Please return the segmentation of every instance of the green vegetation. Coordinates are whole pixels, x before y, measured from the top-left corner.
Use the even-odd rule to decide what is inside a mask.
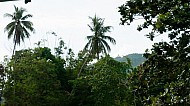
[[[7,13],[3,16],[8,17],[10,17],[12,20],[12,22],[8,24],[5,28],[5,32],[6,30],[8,34],[8,39],[10,39],[13,35],[13,40],[14,44],[13,53],[13,55],[15,50],[16,44],[19,44],[20,45],[21,40],[24,41],[24,38],[29,38],[30,34],[28,31],[28,30],[32,32],[34,32],[33,23],[29,21],[26,21],[27,18],[28,20],[28,18],[33,16],[30,14],[24,15],[24,12],[26,12],[26,9],[22,8],[17,8],[19,7],[14,6],[15,12],[12,14]]]
[[[136,67],[140,65],[141,63],[142,65],[145,60],[146,62],[146,58],[142,56],[144,55],[142,54],[135,53],[133,54],[129,54],[125,56],[121,57],[119,56],[115,58],[114,59],[120,62],[128,62],[128,59],[130,59],[132,66],[132,67]]]
[[[16,105],[14,106],[23,106],[27,105],[32,106],[64,106],[75,106],[82,105],[82,106],[94,104],[95,106],[112,105],[116,105],[125,104],[127,95],[127,91],[128,87],[125,85],[127,78],[127,70],[130,71],[131,65],[124,62],[117,62],[112,58],[108,56],[101,59],[95,64],[87,65],[82,73],[81,77],[77,77],[78,70],[81,68],[77,66],[80,65],[80,59],[73,57],[70,48],[68,51],[67,58],[63,59],[60,55],[54,56],[51,52],[49,48],[45,47],[37,47],[37,48],[18,51],[16,53],[17,61],[14,70],[12,70],[14,63],[14,59],[11,59],[6,67],[5,73],[8,74],[8,79],[5,83],[4,95],[3,96],[5,99],[5,104],[8,106]],[[16,92],[14,96],[14,92],[14,88]],[[112,67],[109,66],[112,65]],[[106,91],[109,90],[109,92]]]
[[[190,22],[189,16],[190,17],[189,1],[169,0],[131,0],[126,2],[126,3],[119,7],[119,11],[122,17],[121,20],[123,24],[127,23],[128,25],[136,19],[142,19],[142,24],[138,26],[137,30],[141,31],[142,30],[147,28],[151,28],[153,30],[149,34],[145,35],[153,41],[155,36],[163,34],[167,34],[171,41],[167,42],[162,41],[164,42],[154,43],[152,50],[144,54],[147,59],[143,65],[139,66],[135,71],[133,71],[128,80],[133,90],[135,95],[134,100],[136,105],[152,105],[150,106],[164,105],[185,106],[190,105],[189,101],[190,99],[189,93],[190,80],[189,82],[190,60],[190,48],[189,44],[190,34],[189,28],[190,28],[189,22]]]
[[[190,76],[190,48],[189,44],[190,34],[189,16],[190,6],[188,1],[170,0],[130,0],[118,8],[121,15],[121,23],[124,24],[126,23],[130,25],[135,19],[143,19],[142,24],[136,28],[140,31],[147,28],[152,28],[151,32],[146,35],[151,41],[158,35],[167,34],[171,41],[167,42],[163,41],[154,44],[151,50],[146,50],[146,54],[143,54],[146,59],[142,58],[142,54],[134,54],[128,55],[123,58],[118,58],[114,59],[107,54],[112,50],[106,41],[107,40],[114,44],[117,42],[110,36],[105,36],[105,33],[110,31],[111,26],[104,26],[104,20],[95,16],[90,18],[92,21],[91,25],[88,25],[93,33],[91,36],[87,36],[88,42],[82,51],[80,51],[76,56],[71,48],[66,47],[64,41],[60,39],[59,44],[55,49],[55,53],[52,53],[50,48],[46,47],[41,47],[39,42],[36,48],[25,49],[14,52],[12,58],[5,58],[5,61],[0,66],[0,84],[1,96],[4,97],[4,101],[3,105],[8,106],[159,106],[163,105],[186,106],[190,105],[190,90],[189,92],[190,82],[189,78]],[[28,21],[22,21],[32,15],[27,15],[22,18],[22,14],[26,9],[15,7],[15,11],[14,15],[8,14],[5,15],[12,17],[13,21],[5,28],[8,33],[8,38],[14,36],[13,40],[15,49],[16,44],[20,44],[20,40],[24,41],[24,37],[29,38],[29,33],[25,30],[28,29],[33,32],[32,23]],[[141,60],[144,61],[140,66]],[[123,61],[124,62],[115,61],[117,60]],[[127,58],[132,58],[131,61]],[[137,66],[135,65],[139,62]]]
[[[109,36],[106,36],[105,34],[106,32],[110,32],[111,26],[104,26],[104,21],[103,19],[96,16],[96,15],[92,18],[93,17],[89,17],[92,21],[91,25],[93,26],[88,25],[90,29],[93,33],[91,36],[87,36],[88,41],[89,40],[87,44],[85,45],[84,50],[88,50],[89,51],[91,56],[96,58],[99,59],[99,58],[100,53],[104,53],[102,54],[106,55],[109,53],[106,53],[111,51],[111,49],[109,45],[106,40],[109,40],[112,44],[116,44],[116,43],[115,39]]]

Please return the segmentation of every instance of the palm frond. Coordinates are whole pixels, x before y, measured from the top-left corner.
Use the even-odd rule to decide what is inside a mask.
[[[102,27],[101,31],[102,33],[111,32],[111,28],[114,28],[111,26],[105,26],[107,27]]]
[[[18,6],[17,8],[14,4],[15,13],[16,12],[18,11]]]
[[[14,16],[12,14],[6,13],[5,12],[4,17],[9,17],[13,19]]]
[[[103,45],[101,41],[102,48],[101,46],[102,51],[101,49],[102,53],[103,53],[107,55],[107,51],[104,45],[104,43]]]
[[[4,28],[4,32],[6,32],[7,30],[7,32],[13,27],[15,27],[16,23],[14,21],[10,23]]]
[[[89,42],[85,45],[84,50],[88,50],[90,43],[91,45],[91,40],[89,40]]]
[[[92,35],[90,36],[85,37],[89,40],[93,39],[94,36]]]
[[[14,33],[15,29],[15,27],[13,26],[11,26],[8,31],[8,39],[10,39]]]
[[[28,14],[24,16],[20,19],[22,20],[25,20],[31,17],[34,17],[30,14]]]
[[[116,44],[116,40],[113,38],[109,36],[102,36],[101,35],[102,39],[108,40],[113,44],[115,45]]]
[[[94,31],[93,27],[88,24],[88,26],[92,32]]]
[[[14,16],[15,20],[20,20],[22,17],[24,12],[26,12],[26,9],[22,8],[23,7],[19,8],[15,6],[14,5],[15,9]]]
[[[28,12],[27,11],[26,9],[21,7],[22,8],[19,8],[20,13],[23,14],[24,12]]]
[[[24,37],[29,38],[30,34],[25,27],[23,27],[23,31]]]
[[[21,22],[23,25],[25,27],[30,30],[30,31],[34,33],[35,32],[33,26],[32,28],[33,24],[33,23],[29,21],[21,21]]]
[[[111,50],[110,46],[109,45],[105,40],[101,40],[102,43],[106,48],[109,53]]]

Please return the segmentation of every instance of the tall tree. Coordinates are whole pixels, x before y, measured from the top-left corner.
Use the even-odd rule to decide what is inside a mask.
[[[105,33],[108,32],[112,32],[109,30],[113,27],[111,26],[104,26],[104,19],[100,18],[95,15],[94,17],[89,17],[92,21],[91,25],[88,25],[90,29],[93,33],[92,35],[88,36],[87,35],[88,42],[85,46],[84,48],[85,50],[89,50],[90,54],[94,57],[98,59],[99,59],[99,54],[101,53],[106,54],[111,51],[111,49],[107,41],[105,40],[109,40],[112,44],[116,44],[116,43],[115,39],[109,36],[106,36]]]
[[[128,0],[126,3],[119,7],[119,11],[122,17],[121,20],[123,24],[129,24],[138,18],[143,20],[141,25],[137,28],[139,31],[146,28],[152,28],[152,31],[146,36],[152,40],[157,34],[159,35],[167,32],[169,39],[170,37],[170,42],[163,42],[155,43],[152,48],[150,54],[148,51],[145,55],[147,59],[142,66],[130,76],[128,81],[131,85],[130,84],[131,88],[134,93],[134,103],[138,105],[148,105],[155,106],[164,105],[185,106],[190,105],[190,93],[189,89],[190,83],[189,76],[190,78],[190,54],[189,56],[190,48],[189,44],[190,34],[190,23],[189,25],[190,19],[190,8],[189,1],[183,0]]]
[[[23,7],[19,8],[15,6],[14,7],[15,10],[13,14],[6,13],[4,16],[6,17],[10,17],[12,20],[13,21],[9,23],[5,28],[5,30],[8,34],[8,38],[9,40],[12,36],[13,38],[14,46],[13,51],[13,55],[16,47],[16,44],[20,45],[21,40],[24,41],[24,38],[29,38],[30,34],[29,31],[34,32],[33,23],[30,21],[26,21],[26,19],[28,19],[29,17],[33,17],[31,16],[33,15],[29,14],[24,15],[24,14],[26,11],[26,9],[22,8]]]

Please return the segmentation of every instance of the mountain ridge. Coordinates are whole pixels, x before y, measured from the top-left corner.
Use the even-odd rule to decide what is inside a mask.
[[[128,54],[128,55],[121,57],[122,56],[118,56],[114,58],[116,61],[123,62],[127,62],[128,60],[127,59],[128,57],[131,61],[132,67],[136,67],[143,63],[146,59],[145,56],[144,58],[142,53],[131,53],[133,54]]]

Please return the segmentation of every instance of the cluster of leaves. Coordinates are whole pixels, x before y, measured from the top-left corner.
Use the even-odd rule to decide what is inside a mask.
[[[168,36],[170,39],[174,39],[178,34],[185,33],[189,32],[190,24],[189,26],[190,21],[189,16],[190,18],[190,13],[189,15],[190,9],[190,5],[188,0],[163,0],[130,0],[126,2],[126,3],[119,7],[119,11],[122,17],[121,20],[123,25],[124,24],[126,23],[129,24],[138,18],[143,19],[144,23],[141,25],[139,25],[137,29],[140,31],[141,30],[145,28],[152,28],[152,31],[148,34],[147,35],[152,41],[156,33],[157,33],[161,34],[165,32],[169,32]]]

